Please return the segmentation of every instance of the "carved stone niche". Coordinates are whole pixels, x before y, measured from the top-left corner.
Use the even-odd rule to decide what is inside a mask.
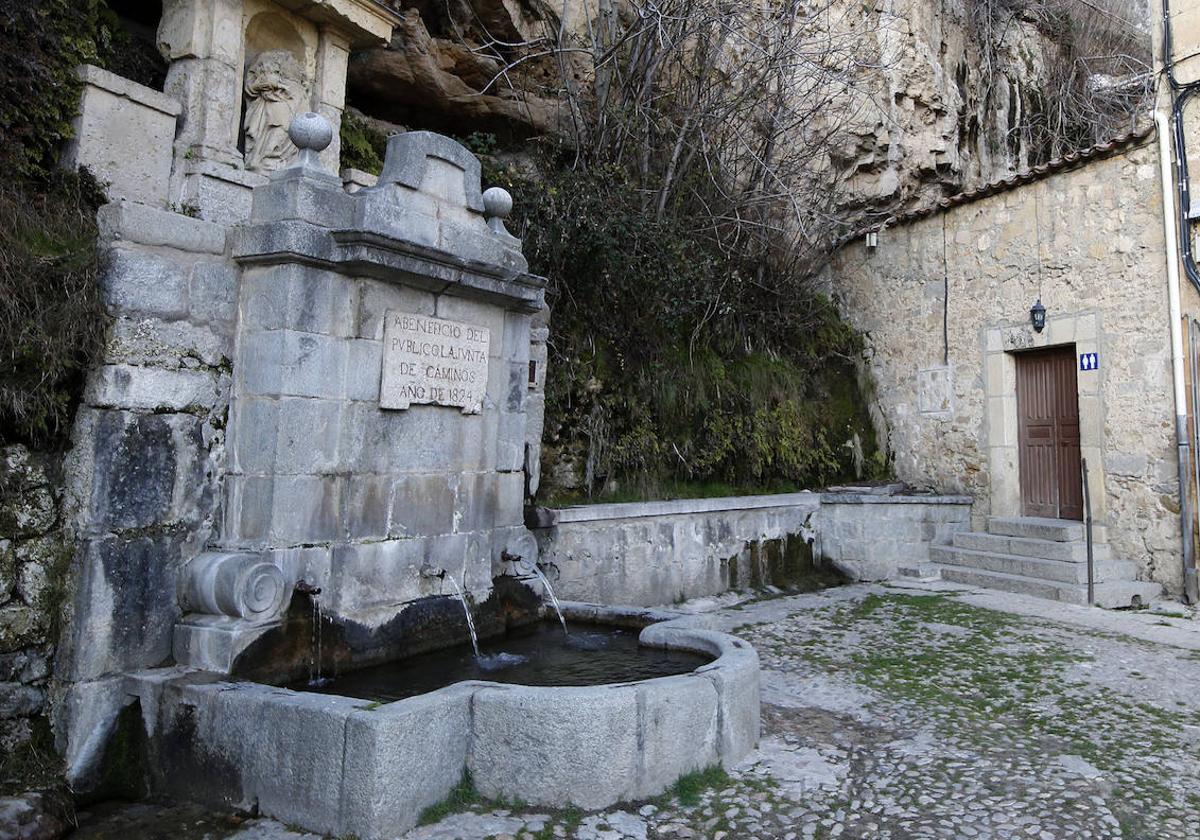
[[[265,184],[270,173],[289,165],[296,152],[286,132],[294,115],[313,110],[328,119],[334,128],[334,142],[321,154],[324,165],[336,171],[340,154],[337,138],[345,99],[346,66],[351,49],[387,44],[399,16],[374,0],[164,0],[157,42],[170,63],[164,91],[183,105],[175,146],[170,191],[175,208],[223,224],[236,224],[249,217],[252,188]]]

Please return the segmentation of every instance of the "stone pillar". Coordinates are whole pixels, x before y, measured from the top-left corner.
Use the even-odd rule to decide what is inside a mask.
[[[331,143],[321,154],[322,165],[329,170],[337,173],[340,169],[340,125],[345,106],[346,74],[350,48],[349,42],[341,33],[329,26],[322,26],[320,33],[317,60],[317,76],[314,86],[311,108],[329,121],[333,129]]]
[[[533,317],[530,335],[530,352],[527,405],[527,417],[525,449],[526,498],[533,498],[540,488],[541,442],[544,430],[545,398],[545,386],[547,373],[549,324],[550,310],[545,307]]]
[[[243,0],[164,0],[158,35],[159,48],[170,63],[164,88],[166,93],[179,101],[183,108],[176,143],[178,158],[185,161],[206,160],[240,168],[241,156],[237,149],[238,125],[240,121]]]
[[[180,212],[225,224],[239,223],[249,213],[250,189],[265,182],[266,178],[245,171],[238,145],[242,108],[243,0],[166,0],[158,34],[159,46],[170,63],[164,89],[182,105],[171,183],[170,205]]]

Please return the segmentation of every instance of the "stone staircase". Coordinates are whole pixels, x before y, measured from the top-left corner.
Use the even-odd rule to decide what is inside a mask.
[[[991,517],[986,532],[961,532],[954,534],[950,544],[930,546],[930,559],[943,580],[1076,604],[1087,604],[1087,557],[1084,525],[1078,521],[1024,517],[1011,518]],[[1095,525],[1093,529],[1095,602],[1103,607],[1128,607],[1138,597],[1143,604],[1162,595],[1159,584],[1135,581],[1135,564],[1114,557],[1103,526]]]

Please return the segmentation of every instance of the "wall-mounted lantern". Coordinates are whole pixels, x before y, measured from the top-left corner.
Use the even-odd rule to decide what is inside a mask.
[[[1030,318],[1034,331],[1038,333],[1042,332],[1046,323],[1046,309],[1039,297],[1030,310]]]
[[[879,242],[879,235],[877,231],[870,231],[865,234],[865,244],[867,249],[877,249]]]

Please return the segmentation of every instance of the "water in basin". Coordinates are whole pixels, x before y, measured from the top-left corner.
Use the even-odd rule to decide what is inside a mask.
[[[566,638],[557,623],[539,622],[480,643],[480,656],[476,658],[470,645],[466,644],[336,676],[316,686],[301,680],[289,688],[384,702],[420,695],[465,680],[482,680],[534,686],[581,686],[633,681],[686,673],[712,661],[712,657],[698,653],[643,647],[638,644],[638,631],[600,624],[570,623],[570,636]]]

